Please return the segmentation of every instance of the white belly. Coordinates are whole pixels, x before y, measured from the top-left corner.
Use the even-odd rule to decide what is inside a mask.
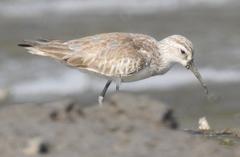
[[[121,82],[132,82],[141,80],[157,75],[161,75],[167,72],[170,68],[168,67],[166,67],[157,72],[152,69],[149,67],[146,68],[136,73],[132,74],[128,76],[121,77]],[[119,79],[120,78],[115,77],[111,77],[99,74],[95,72],[92,72],[87,70],[81,69],[82,72],[94,75],[99,77],[104,78],[108,80],[112,80],[115,81]]]
[[[167,66],[166,67],[158,71],[155,71],[149,67],[142,70],[137,73],[135,73],[135,74],[124,77],[122,77],[122,82],[130,82],[142,80],[148,78],[152,76],[159,75],[161,75],[167,72],[170,68],[171,67]]]
[[[145,79],[150,77],[154,75],[154,73],[151,69],[147,68],[145,69],[144,69],[140,71],[137,73],[127,76],[121,78],[122,82],[131,82]]]

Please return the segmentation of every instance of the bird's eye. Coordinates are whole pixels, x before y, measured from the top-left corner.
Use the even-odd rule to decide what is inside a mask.
[[[181,49],[181,54],[185,55],[187,53],[185,51]]]

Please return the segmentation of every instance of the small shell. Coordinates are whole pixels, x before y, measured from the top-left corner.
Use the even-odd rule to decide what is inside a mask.
[[[207,117],[203,117],[199,118],[199,123],[198,121],[199,125],[198,129],[199,127],[199,130],[204,130],[202,131],[206,130],[210,130],[210,126],[206,118]]]

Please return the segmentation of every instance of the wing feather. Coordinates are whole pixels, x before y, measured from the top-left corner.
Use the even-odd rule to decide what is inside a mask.
[[[99,73],[107,76],[116,77],[127,76],[136,73],[140,71],[150,64],[151,59],[157,50],[158,52],[157,42],[155,39],[149,36],[140,34],[122,33],[105,33],[73,40],[65,42],[54,40],[50,41],[44,40],[30,41],[26,41],[18,46],[22,46],[29,50],[29,52],[37,55],[48,56],[58,60],[62,61],[68,65],[72,66],[77,68]]]
[[[140,34],[118,33],[108,33],[106,34],[102,34],[86,37],[79,39],[69,41],[64,43],[72,51],[69,55],[65,56],[65,60],[67,64],[77,67],[81,69],[86,69],[90,71],[97,72],[109,76],[126,76],[137,72],[145,68],[149,64],[151,56],[157,51],[156,40],[149,36]]]

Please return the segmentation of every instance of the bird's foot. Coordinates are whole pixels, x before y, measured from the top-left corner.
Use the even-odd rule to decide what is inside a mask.
[[[99,96],[98,99],[99,106],[102,107],[103,102],[104,98],[103,96]]]

